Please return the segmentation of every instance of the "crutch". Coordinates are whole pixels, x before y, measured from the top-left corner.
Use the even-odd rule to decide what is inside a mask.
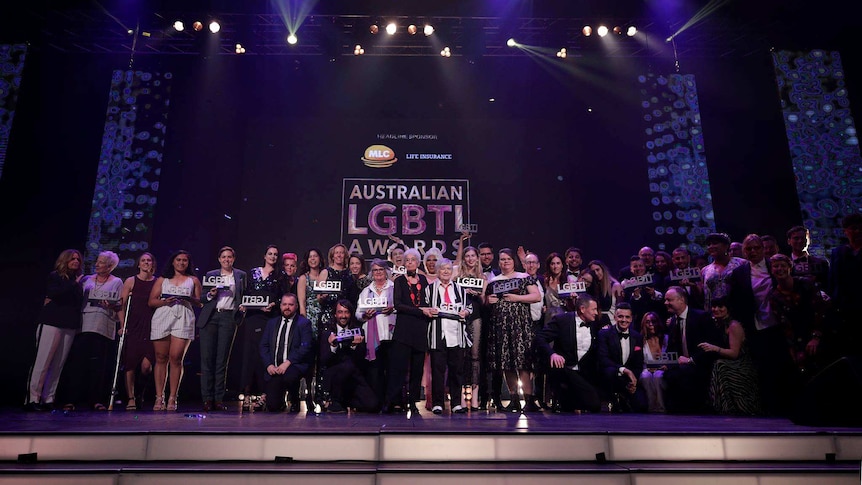
[[[108,408],[108,411],[112,411],[113,409],[117,394],[117,382],[120,363],[125,337],[126,336],[132,293],[130,290],[127,299],[124,320],[123,331],[120,336],[118,347],[117,357],[114,371],[110,401]]]

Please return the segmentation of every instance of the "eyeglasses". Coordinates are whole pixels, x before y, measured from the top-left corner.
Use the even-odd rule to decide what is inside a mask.
[[[537,265],[540,263],[536,261],[526,261],[525,264],[533,265]]]
[[[372,268],[371,272],[382,272],[386,270],[382,268]]]

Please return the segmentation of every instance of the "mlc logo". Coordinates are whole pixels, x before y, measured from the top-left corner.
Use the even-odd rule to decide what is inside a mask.
[[[361,159],[366,166],[373,168],[384,168],[392,166],[397,160],[394,150],[384,145],[372,145],[367,148],[364,155]]]

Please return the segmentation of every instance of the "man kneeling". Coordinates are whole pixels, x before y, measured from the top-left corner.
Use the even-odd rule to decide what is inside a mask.
[[[329,333],[321,339],[320,358],[323,379],[321,387],[324,395],[329,397],[326,411],[336,413],[346,411],[345,407],[364,412],[376,412],[379,408],[379,402],[375,393],[363,376],[360,367],[366,355],[366,346],[359,322],[353,317],[355,309],[350,301],[343,299],[337,302],[335,312],[335,326],[329,325]]]

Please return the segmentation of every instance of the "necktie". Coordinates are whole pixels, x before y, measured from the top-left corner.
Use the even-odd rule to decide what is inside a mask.
[[[284,362],[285,358],[285,351],[288,347],[287,338],[288,320],[283,318],[279,336],[278,341],[278,346],[276,358],[276,365],[279,365]]]
[[[682,344],[683,355],[686,357],[689,357],[688,346],[687,348],[686,327],[684,318],[678,316],[678,322],[681,328]]]
[[[452,304],[449,294],[449,290],[448,292],[449,285],[444,285],[446,286],[442,286],[444,297],[444,302],[448,304]]]
[[[367,336],[366,355],[366,360],[371,361],[376,360],[376,351],[380,342],[377,324],[377,320],[380,314],[376,313],[373,318],[367,321],[366,332]]]

